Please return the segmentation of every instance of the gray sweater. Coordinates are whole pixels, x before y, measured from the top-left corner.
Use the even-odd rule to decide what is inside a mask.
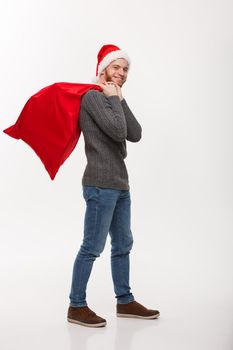
[[[82,98],[79,119],[79,127],[81,128],[84,138],[87,163],[82,179],[82,184],[85,185],[124,190],[130,190],[127,168],[123,159],[127,157],[126,140],[133,142],[138,142],[141,138],[142,129],[140,125],[129,108],[125,99],[121,101],[117,95],[106,97],[102,92],[95,90],[89,90]]]

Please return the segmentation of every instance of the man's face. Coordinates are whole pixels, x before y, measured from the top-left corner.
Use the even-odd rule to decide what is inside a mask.
[[[120,59],[115,60],[108,65],[102,73],[100,79],[101,77],[101,81],[105,81],[104,80],[108,81],[112,81],[114,82],[121,87],[122,87],[126,80],[127,80],[128,70],[128,61],[122,58],[118,58]]]

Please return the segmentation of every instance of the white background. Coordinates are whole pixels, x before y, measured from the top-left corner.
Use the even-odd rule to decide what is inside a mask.
[[[233,147],[232,143],[233,119],[233,3],[229,0],[206,0],[122,1],[23,0],[0,2],[0,71],[1,81],[0,130],[13,125],[29,97],[43,87],[59,81],[90,83],[95,74],[97,54],[102,45],[110,43],[118,46],[128,53],[132,61],[128,79],[123,88],[123,94],[143,129],[142,139],[137,143],[127,142],[128,155],[126,162],[129,174],[132,203],[132,228],[134,244],[131,254],[131,287],[136,300],[148,307],[161,310],[161,317],[157,320],[119,319],[115,317],[115,302],[110,267],[110,242],[108,238],[104,252],[94,265],[87,289],[88,305],[98,314],[107,319],[107,326],[99,330],[67,323],[66,319],[73,263],[82,240],[85,202],[82,196],[81,179],[86,163],[82,134],[74,151],[60,169],[54,181],[50,179],[42,163],[32,149],[22,141],[11,138],[2,132],[0,136],[1,166],[1,248],[0,255],[1,277],[0,320],[2,349],[99,349],[141,349],[146,346],[159,349],[231,350],[233,346],[232,332],[233,320],[233,254],[233,222],[232,218],[233,202]]]

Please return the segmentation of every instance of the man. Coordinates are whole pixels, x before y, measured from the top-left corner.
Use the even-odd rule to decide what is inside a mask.
[[[67,318],[71,322],[92,327],[106,326],[106,320],[98,315],[88,307],[86,299],[86,287],[95,260],[104,250],[108,232],[111,238],[111,268],[113,284],[117,302],[116,309],[118,317],[137,317],[147,319],[158,318],[160,314],[158,310],[152,310],[148,309],[134,299],[129,283],[129,254],[133,244],[133,238],[130,226],[130,207],[131,203],[129,181],[124,159],[127,155],[126,140],[137,143],[141,138],[142,128],[129,108],[122,94],[121,88],[126,81],[130,66],[130,60],[127,54],[114,45],[104,45],[98,53],[97,60],[96,76],[95,81],[103,88],[102,92],[95,90],[89,90],[82,98],[79,120],[79,124],[84,136],[87,165],[82,178],[83,194],[86,204],[86,210],[84,224],[84,234],[83,241],[74,263],[71,290],[69,297],[70,301]]]

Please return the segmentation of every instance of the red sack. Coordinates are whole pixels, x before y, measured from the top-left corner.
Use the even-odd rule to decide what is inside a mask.
[[[45,87],[29,98],[19,116],[15,124],[2,131],[15,139],[21,139],[31,147],[39,157],[43,163],[51,179],[54,180],[56,174],[61,166],[73,151],[79,139],[81,132],[78,124],[81,99],[86,92],[91,89],[102,91],[101,87],[95,84],[70,83],[64,82],[59,82]]]

